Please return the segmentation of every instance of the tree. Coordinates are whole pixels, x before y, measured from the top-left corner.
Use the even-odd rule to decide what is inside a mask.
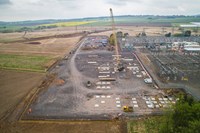
[[[143,32],[142,31],[141,36],[146,36],[146,34],[147,33]]]
[[[129,35],[129,33],[124,33],[124,37],[130,36]]]
[[[172,36],[177,37],[182,37],[184,35],[180,33],[177,33]]]
[[[188,30],[184,32],[184,36],[186,37],[190,37],[191,36],[191,32],[192,31]]]
[[[171,37],[171,32],[170,32],[166,34],[165,33],[165,37]]]
[[[200,120],[195,120],[189,123],[190,127],[189,125],[189,131],[188,129],[189,133],[200,133]]]
[[[123,33],[124,32],[120,31],[118,32],[117,33],[117,37],[122,38],[123,37]]]
[[[191,96],[187,95],[181,95],[179,99],[180,99],[176,104],[171,107],[173,108],[166,108],[165,110],[165,114],[162,116],[157,116],[145,118],[144,120],[140,121],[139,122],[141,126],[139,127],[144,127],[142,128],[146,130],[142,132],[153,133],[200,133],[200,102],[194,100]],[[132,126],[132,128],[130,132],[132,133],[135,131],[137,131],[137,128],[135,128]],[[137,121],[132,124],[136,123]]]
[[[173,110],[170,115],[168,114],[165,115],[166,118],[164,124],[163,123],[160,132],[163,133],[172,133],[170,132],[177,133],[199,133],[200,129],[200,103],[195,101],[194,100],[191,96],[186,95],[181,97],[179,102],[177,102],[173,109]]]
[[[115,35],[111,34],[109,40],[109,44],[111,45],[115,45],[115,41],[114,36]]]
[[[193,31],[194,33],[198,33],[198,26],[195,30],[194,28]]]

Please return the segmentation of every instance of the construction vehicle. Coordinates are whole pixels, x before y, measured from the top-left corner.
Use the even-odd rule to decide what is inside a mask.
[[[126,112],[133,112],[133,107],[131,106],[123,106],[123,111]]]
[[[123,71],[124,69],[123,64],[121,64],[120,59],[121,54],[120,56],[119,54],[118,45],[116,33],[115,28],[116,30],[115,25],[115,23],[112,9],[110,7],[110,13],[112,24],[112,28],[114,40],[115,50],[116,63],[118,71]]]
[[[153,83],[152,78],[145,78],[144,81],[146,84],[152,84]]]
[[[89,81],[87,81],[87,87],[90,87],[91,86],[91,82]]]

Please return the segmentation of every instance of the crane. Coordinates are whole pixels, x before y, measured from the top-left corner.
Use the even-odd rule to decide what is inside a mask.
[[[118,47],[117,36],[116,38],[115,24],[113,13],[112,8],[110,8],[110,13],[112,25],[112,28],[114,40],[115,49],[116,63],[118,70],[121,71],[124,69],[121,64],[120,61],[120,56],[122,55],[119,55]]]

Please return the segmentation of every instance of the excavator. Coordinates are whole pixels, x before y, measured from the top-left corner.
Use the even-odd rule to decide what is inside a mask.
[[[131,106],[123,106],[123,111],[126,112],[133,112],[133,107]]]
[[[112,28],[114,40],[115,50],[115,55],[114,55],[116,58],[116,63],[118,71],[123,71],[125,69],[123,65],[120,61],[120,56],[122,55],[119,55],[118,45],[116,33],[115,28],[116,30],[115,25],[115,23],[112,9],[110,7],[110,13],[112,24]]]

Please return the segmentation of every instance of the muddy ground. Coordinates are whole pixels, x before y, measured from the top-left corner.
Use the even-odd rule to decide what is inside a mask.
[[[37,87],[39,83],[43,80],[44,76],[45,75],[40,73],[24,72],[20,72],[5,70],[0,70],[0,116],[2,116],[8,111],[14,107],[26,96],[29,91],[35,87]]]
[[[8,123],[0,122],[0,132],[3,133],[126,133],[126,126],[121,123],[122,122],[116,121],[57,121],[59,122],[53,121],[32,121],[26,122],[20,121],[22,122]]]

